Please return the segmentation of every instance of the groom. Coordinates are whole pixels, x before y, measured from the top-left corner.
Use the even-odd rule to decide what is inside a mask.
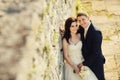
[[[84,66],[88,66],[95,74],[97,76],[98,80],[105,80],[104,75],[104,66],[103,64],[105,63],[105,59],[103,55],[102,54],[101,46],[102,42],[102,34],[98,29],[97,31],[89,18],[87,14],[83,13],[78,13],[77,16],[77,21],[79,22],[80,26],[80,27],[79,31],[81,35],[81,39],[83,44],[82,49],[82,54],[84,58],[84,62],[79,64],[78,67],[81,68],[84,64]]]

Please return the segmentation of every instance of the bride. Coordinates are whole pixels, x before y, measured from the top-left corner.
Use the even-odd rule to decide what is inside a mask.
[[[81,63],[85,60],[84,59],[81,52],[82,44],[81,40],[80,39],[80,35],[81,34],[77,33],[78,29],[77,22],[75,18],[70,17],[66,20],[65,25],[65,31],[62,42],[64,56],[65,62],[65,80],[98,80],[94,73],[90,70],[90,68],[86,66],[82,66],[82,67],[80,70],[77,65],[80,63]]]

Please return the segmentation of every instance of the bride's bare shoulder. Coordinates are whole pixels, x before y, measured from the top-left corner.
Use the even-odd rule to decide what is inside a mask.
[[[67,44],[67,42],[66,38],[63,38],[62,42],[63,44]]]

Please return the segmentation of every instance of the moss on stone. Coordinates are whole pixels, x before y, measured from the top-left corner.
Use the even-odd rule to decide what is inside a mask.
[[[107,36],[102,40],[111,40],[109,36]]]
[[[82,10],[80,10],[81,8],[80,4],[81,6],[80,1],[80,0],[76,0],[76,14],[80,11]]]
[[[50,80],[50,74],[49,67],[47,67],[44,72],[44,80]]]
[[[58,40],[58,32],[54,31],[53,35],[53,39],[52,44],[54,46],[57,44]]]
[[[50,52],[50,46],[49,45],[45,45],[43,48],[43,52],[48,53]]]

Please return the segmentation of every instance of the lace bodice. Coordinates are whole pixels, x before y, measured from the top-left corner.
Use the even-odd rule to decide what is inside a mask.
[[[94,74],[89,68],[90,67],[84,66],[83,65],[79,74],[77,74],[73,73],[73,68],[67,63],[65,63],[65,80],[98,80],[96,76]],[[80,40],[78,43],[74,44],[69,44],[68,47],[68,55],[72,62],[74,62],[74,64],[78,65],[78,64],[83,62],[84,60],[82,54],[81,47],[82,49],[82,43]]]
[[[74,44],[69,44],[68,49],[69,53],[68,51],[68,55],[72,61],[76,64],[78,64],[84,61],[81,50],[82,46],[82,42],[80,40],[78,43]]]

